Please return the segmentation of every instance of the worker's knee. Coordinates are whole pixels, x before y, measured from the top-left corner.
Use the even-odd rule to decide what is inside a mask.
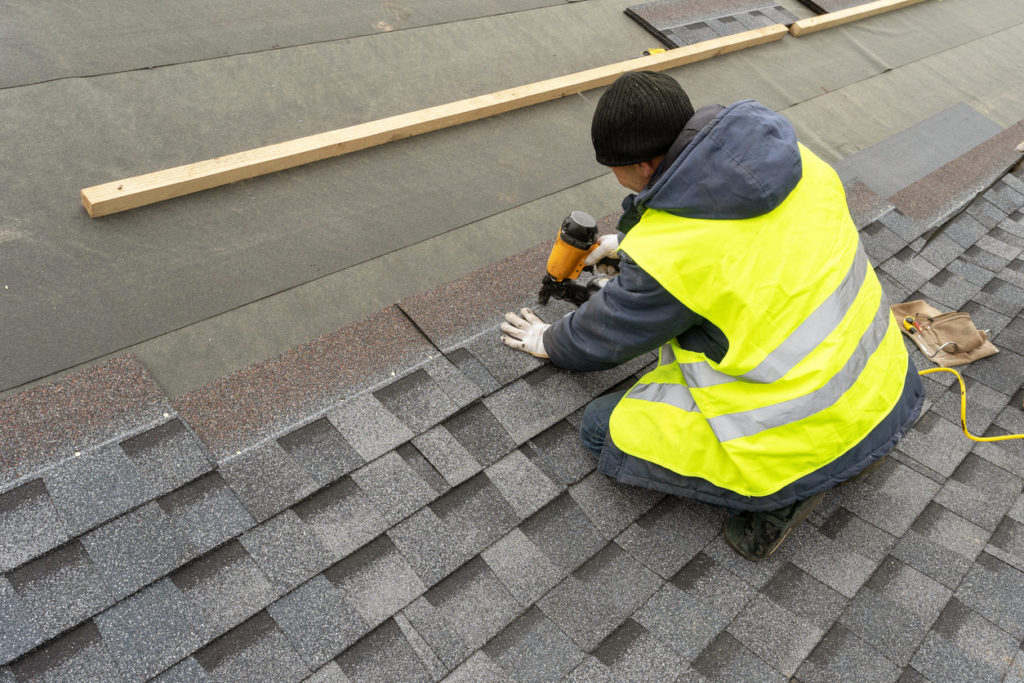
[[[585,409],[580,426],[580,434],[583,444],[597,456],[600,456],[605,441],[607,437],[610,417],[615,406],[627,392],[621,391],[600,396],[591,401]]]

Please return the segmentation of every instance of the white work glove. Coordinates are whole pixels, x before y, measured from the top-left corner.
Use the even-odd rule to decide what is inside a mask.
[[[539,358],[548,358],[543,343],[543,333],[550,325],[545,323],[528,308],[521,308],[520,315],[510,312],[505,314],[505,322],[501,324],[502,335],[501,341],[512,348],[524,351]]]
[[[613,276],[618,274],[618,269],[614,266],[597,263],[604,258],[619,259],[617,252],[619,245],[617,232],[600,236],[597,241],[597,245],[587,256],[584,261],[585,266],[595,266],[595,273],[602,275]]]

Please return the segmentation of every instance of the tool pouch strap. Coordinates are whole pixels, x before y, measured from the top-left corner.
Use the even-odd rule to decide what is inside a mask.
[[[987,333],[976,328],[968,312],[955,312],[943,313],[921,300],[917,300],[891,306],[892,311],[900,325],[901,331],[915,343],[924,355],[940,366],[945,367],[959,366],[998,353],[998,349],[988,340]],[[913,317],[921,327],[911,331],[901,323],[907,315]]]

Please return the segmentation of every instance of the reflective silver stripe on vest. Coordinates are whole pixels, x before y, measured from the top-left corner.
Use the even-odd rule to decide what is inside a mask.
[[[629,391],[626,397],[639,400],[667,404],[688,412],[698,412],[698,409],[689,391],[685,385],[677,384],[669,384],[651,383],[649,384],[638,384]]]
[[[829,297],[788,337],[755,368],[739,376],[732,376],[716,370],[704,361],[679,364],[684,377],[690,387],[704,388],[741,380],[756,383],[770,383],[780,379],[822,343],[839,325],[849,310],[853,306],[866,278],[868,263],[863,247],[859,245],[852,265],[841,282]]]
[[[661,347],[659,357],[659,367],[673,363],[676,360],[670,343],[666,343]]]
[[[884,338],[890,323],[891,313],[884,294],[876,315],[860,339],[856,348],[844,366],[822,387],[808,394],[780,403],[750,410],[711,418],[707,421],[720,442],[751,435],[808,417],[831,406],[843,396],[856,382],[870,358],[878,348]]]

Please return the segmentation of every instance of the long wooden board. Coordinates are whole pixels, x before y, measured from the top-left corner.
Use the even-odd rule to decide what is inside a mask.
[[[796,37],[829,28],[919,3],[925,0],[877,0],[877,1],[814,17],[797,21],[790,26],[790,33]]]
[[[788,33],[785,25],[778,24],[564,76],[340,129],[81,189],[81,201],[88,214],[94,218],[115,213],[309,163],[460,124],[607,85],[626,71],[670,69],[750,47],[778,40]]]

